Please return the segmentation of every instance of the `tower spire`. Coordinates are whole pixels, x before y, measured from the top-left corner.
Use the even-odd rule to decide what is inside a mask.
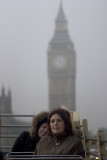
[[[60,1],[60,4],[58,14],[56,20],[56,22],[67,22],[63,9],[62,1]]]
[[[8,92],[8,96],[11,97],[11,91],[9,86]]]
[[[2,87],[2,96],[6,95],[5,94],[4,84]]]
[[[60,1],[59,9],[55,22],[55,31],[52,39],[50,43],[50,44],[53,43],[59,43],[70,42],[71,43],[68,31],[67,20],[65,15],[63,9],[62,1]]]
[[[56,25],[56,26],[55,30],[58,31],[67,31],[68,30],[67,27],[67,22],[63,9],[62,1],[60,1],[60,4],[58,13],[55,21]]]

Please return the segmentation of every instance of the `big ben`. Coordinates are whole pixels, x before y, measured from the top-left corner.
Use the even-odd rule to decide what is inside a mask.
[[[74,111],[76,110],[75,97],[75,87],[76,67],[76,55],[73,43],[71,40],[68,32],[67,21],[63,10],[62,3],[60,3],[60,5],[59,9],[55,22],[55,31],[53,36],[49,44],[48,55],[48,72],[49,92],[49,108],[50,110],[54,109],[63,105],[69,108],[67,110]]]

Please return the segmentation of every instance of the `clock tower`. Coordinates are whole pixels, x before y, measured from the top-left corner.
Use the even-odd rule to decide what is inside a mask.
[[[54,35],[49,44],[48,55],[48,72],[49,90],[49,108],[50,110],[54,109],[63,105],[69,108],[67,110],[74,111],[76,110],[75,101],[75,83],[76,65],[76,55],[72,41],[70,39],[67,26],[67,21],[65,15],[63,11],[62,3],[60,3],[60,6],[58,14],[56,18],[55,25],[56,23]]]

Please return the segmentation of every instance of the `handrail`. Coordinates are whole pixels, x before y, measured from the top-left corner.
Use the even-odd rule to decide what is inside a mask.
[[[10,153],[6,156],[6,159],[8,160],[12,159],[10,160],[14,159],[15,160],[33,160],[31,159],[36,160],[48,160],[46,159],[51,160],[84,160],[83,157],[82,157],[78,155],[33,155],[32,151],[30,155],[30,152],[27,153],[23,152],[19,152],[15,153],[12,152]]]
[[[24,115],[12,114],[0,114],[1,117],[34,117],[36,115]]]
[[[10,148],[11,150],[12,146],[0,146],[0,149],[9,149]]]
[[[0,138],[16,138],[20,135],[0,135]]]
[[[16,119],[15,121],[14,121],[15,118],[20,117],[24,118],[28,117],[26,118],[31,118],[35,116],[36,115],[21,114],[23,115],[17,114],[0,114],[0,121],[1,119],[0,123],[1,121],[0,126],[0,150],[4,152],[7,151],[9,152],[13,146],[14,143],[16,138],[18,137],[21,132],[27,130],[25,131],[29,130],[29,129],[31,126],[31,124],[28,124],[30,123],[25,121],[25,123],[22,119],[21,121]],[[12,119],[13,117],[14,119]]]
[[[0,127],[31,127],[31,125],[0,125]]]

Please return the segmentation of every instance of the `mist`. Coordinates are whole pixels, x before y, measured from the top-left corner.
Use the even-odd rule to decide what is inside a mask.
[[[35,114],[43,110],[48,110],[48,84],[47,61],[47,53],[50,41],[54,33],[55,25],[55,19],[59,10],[60,0],[18,0],[1,0],[0,3],[0,91],[4,85],[6,93],[10,87],[12,94],[12,109],[14,114]],[[65,15],[68,22],[68,28],[71,40],[73,41],[76,52],[76,110],[79,114],[80,120],[84,119],[88,119],[88,125],[90,130],[94,133],[100,128],[107,128],[106,125],[107,117],[106,119],[107,107],[107,16],[107,0],[83,0],[79,1],[71,0],[63,0],[62,2]]]

